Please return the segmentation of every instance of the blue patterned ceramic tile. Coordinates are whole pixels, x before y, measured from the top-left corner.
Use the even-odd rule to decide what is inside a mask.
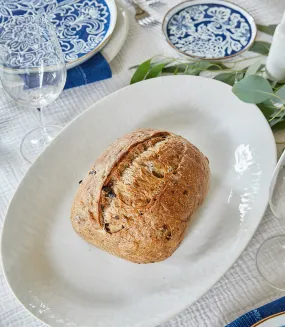
[[[116,15],[115,6],[114,1],[100,0],[0,0],[0,22],[1,26],[0,41],[2,44],[8,41],[7,36],[11,38],[13,34],[14,25],[6,22],[12,16],[25,15],[44,14],[53,23],[56,28],[57,34],[68,65],[80,60],[88,54],[93,53],[105,42],[114,26],[114,16],[111,23],[111,15]],[[25,26],[25,28],[30,31],[32,38],[32,26]],[[22,52],[23,43],[18,42],[19,48]],[[6,39],[2,37],[5,35]]]
[[[164,20],[163,27],[166,36],[169,42],[179,51],[190,56],[210,59],[227,58],[238,54],[248,48],[255,38],[256,31],[256,27],[251,16],[242,9],[227,2],[221,1],[215,1],[211,2],[195,0],[185,2],[173,8],[166,16]]]

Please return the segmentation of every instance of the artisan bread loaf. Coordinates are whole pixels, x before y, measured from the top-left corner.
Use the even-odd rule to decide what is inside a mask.
[[[150,129],[141,129],[128,134],[114,142],[97,160],[79,186],[71,211],[71,221],[74,229],[83,239],[99,248],[117,256],[136,263],[150,263],[164,260],[172,255],[182,240],[190,218],[205,198],[209,187],[210,173],[208,160],[195,146],[185,139],[170,132]]]

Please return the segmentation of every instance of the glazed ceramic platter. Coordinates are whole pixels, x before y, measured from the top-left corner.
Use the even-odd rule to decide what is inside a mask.
[[[257,31],[254,20],[251,15],[241,8],[236,5],[226,1],[216,0],[192,0],[180,3],[169,11],[166,15],[163,22],[163,30],[166,38],[169,44],[181,53],[193,57],[203,59],[226,59],[237,55],[249,48],[253,44]]]
[[[233,264],[249,242],[260,222],[267,206],[270,180],[276,161],[276,151],[274,138],[267,122],[256,106],[241,102],[232,92],[230,86],[215,80],[192,76],[170,76],[150,80],[132,85],[113,93],[88,109],[67,126],[34,163],[22,181],[9,207],[3,228],[2,241],[2,256],[4,273],[12,290],[21,303],[35,316],[53,327],[152,327],[166,321],[193,303],[213,286]],[[184,240],[176,252],[168,259],[159,263],[139,265],[115,257],[88,244],[73,231],[69,217],[70,209],[79,181],[83,178],[94,161],[108,145],[127,132],[143,127],[165,129],[183,136],[195,144],[209,158],[211,171],[211,186],[207,199],[194,217]]]
[[[0,43],[3,44],[13,38],[15,52],[17,44],[19,51],[25,51],[25,47],[29,47],[29,40],[36,36],[37,30],[28,24],[25,28],[27,32],[27,37],[23,40],[18,38],[17,27],[13,23],[5,24],[10,16],[23,15],[44,15],[52,22],[55,27],[60,44],[63,51],[68,69],[76,66],[84,62],[103,48],[111,37],[115,27],[117,18],[117,8],[114,0],[16,0],[13,4],[9,2],[1,4],[0,21],[1,26],[0,35]]]

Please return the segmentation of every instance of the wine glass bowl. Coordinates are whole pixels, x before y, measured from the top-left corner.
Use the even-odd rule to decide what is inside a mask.
[[[269,201],[270,207],[273,213],[277,218],[281,219],[285,218],[285,158],[283,153],[277,165],[273,175],[270,188]]]
[[[267,283],[271,286],[279,290],[285,290],[285,237],[284,235],[279,235],[266,240],[260,247],[257,253],[256,261],[258,270],[260,274]]]
[[[270,188],[269,197],[269,204],[272,211],[280,225],[283,231],[283,235],[275,236],[265,241],[259,248],[256,258],[256,262],[259,273],[269,285],[280,290],[285,290],[285,231],[283,227],[285,218],[285,152],[283,152],[274,171]]]
[[[41,152],[43,148],[58,132],[60,128],[56,126],[45,126],[44,122],[43,109],[57,98],[63,90],[66,80],[66,69],[64,57],[53,26],[43,15],[28,15],[24,16],[15,16],[10,18],[0,26],[0,76],[3,88],[7,95],[17,103],[23,106],[40,109],[41,122],[41,126],[26,135],[21,144],[21,152],[24,158],[31,162]]]

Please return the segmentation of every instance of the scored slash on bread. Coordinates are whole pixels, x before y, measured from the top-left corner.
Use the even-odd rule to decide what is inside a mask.
[[[205,199],[210,184],[210,172],[208,159],[192,144],[185,139],[170,132],[151,129],[141,129],[125,135],[116,141],[98,158],[89,172],[80,185],[74,200],[71,212],[71,220],[74,230],[89,243],[114,255],[136,263],[150,263],[164,260],[172,255],[182,240],[190,218]]]

